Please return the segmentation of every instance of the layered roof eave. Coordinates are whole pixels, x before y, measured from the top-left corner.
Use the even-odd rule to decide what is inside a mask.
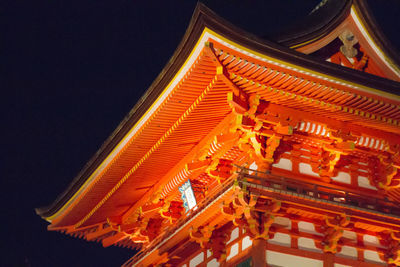
[[[301,46],[318,39],[330,32],[338,26],[349,15],[352,3],[352,1],[343,0],[333,1],[328,0],[323,5],[316,8],[305,18],[298,23],[290,26],[287,30],[271,37],[276,42],[284,46],[294,48]]]
[[[202,32],[202,25],[201,16],[204,6],[199,3],[193,15],[187,30],[176,50],[161,72],[131,110],[120,123],[117,127],[101,146],[100,148],[72,181],[64,192],[59,195],[52,204],[35,209],[36,213],[43,218],[47,220],[59,211],[78,191],[86,182],[93,172],[105,161],[108,156],[120,143],[132,128],[143,118],[146,113],[161,94],[179,70],[187,58],[190,54],[192,49],[195,45],[198,38],[194,38],[194,36],[199,37]]]
[[[400,65],[399,52],[384,35],[379,25],[375,19],[373,13],[365,0],[356,0],[348,1],[340,0],[336,1],[328,0],[321,7],[317,8],[299,23],[288,29],[287,31],[271,37],[279,44],[301,51],[306,46],[316,43],[332,32],[339,28],[347,18],[353,16],[362,25],[358,25],[360,30],[375,51],[379,54],[381,54],[381,58],[389,67],[398,77],[400,74]]]
[[[147,91],[94,156],[72,182],[68,188],[50,206],[36,210],[37,214],[50,221],[77,193],[80,189],[88,184],[88,180],[91,176],[107,159],[111,153],[117,149],[120,144],[135,125],[144,119],[147,111],[151,108],[153,104],[162,94],[165,88],[171,81],[179,71],[190,55],[192,50],[198,42],[200,37],[207,28],[216,33],[222,35],[240,45],[258,53],[272,56],[277,59],[292,64],[299,65],[307,69],[313,70],[319,73],[357,84],[367,88],[371,88],[375,90],[373,93],[379,96],[379,89],[385,91],[384,95],[387,99],[394,95],[400,96],[400,84],[389,80],[350,69],[348,69],[325,62],[320,62],[308,56],[274,43],[261,39],[238,28],[225,21],[203,5],[198,4],[186,33],[174,54],[166,66]]]
[[[353,0],[353,6],[362,22],[368,33],[376,44],[388,58],[391,61],[396,65],[399,70],[400,64],[399,52],[386,37],[383,33],[381,28],[375,19],[372,12],[370,8],[365,0]]]

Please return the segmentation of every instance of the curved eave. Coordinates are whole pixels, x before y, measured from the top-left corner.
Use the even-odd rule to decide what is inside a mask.
[[[198,38],[202,32],[201,21],[203,6],[199,4],[194,13],[189,26],[181,42],[170,59],[167,64],[150,86],[142,97],[138,101],[128,114],[103,144],[78,175],[73,180],[66,190],[58,196],[54,202],[48,206],[34,209],[38,215],[45,219],[49,218],[59,211],[76,193],[86,182],[91,175],[117,146],[127,134],[143,117],[160,95],[179,70],[187,58],[190,54],[192,49],[195,45]]]
[[[381,29],[379,25],[376,21],[370,8],[365,0],[353,0],[353,6],[358,16],[366,30],[369,36],[372,40],[379,48],[382,52],[387,60],[393,65],[395,65],[397,72],[400,72],[400,56],[399,52],[391,43],[386,37]]]
[[[375,43],[381,48],[385,55],[397,65],[398,68],[400,65],[400,61],[399,52],[391,43],[386,37],[381,29],[379,25],[376,21],[370,8],[365,0],[353,0],[353,4],[362,22],[367,29],[368,33],[372,38]]]
[[[400,83],[395,82],[385,79],[338,66],[325,62],[320,62],[308,56],[277,44],[261,39],[238,28],[232,25],[201,4],[198,4],[189,26],[180,44],[174,54],[165,67],[143,96],[99,150],[67,188],[50,206],[36,209],[37,214],[51,222],[51,217],[55,217],[72,198],[84,187],[88,186],[88,180],[93,174],[110,156],[126,138],[127,134],[139,123],[144,120],[148,111],[163,93],[167,85],[174,79],[175,75],[179,72],[191,53],[205,29],[209,29],[213,32],[220,35],[238,45],[262,55],[267,55],[279,61],[299,66],[303,69],[307,69],[326,76],[345,81],[349,81],[359,87],[363,90],[386,99],[397,99],[399,102],[400,88]]]
[[[386,61],[396,75],[400,76],[400,61],[399,53],[391,43],[384,35],[373,15],[373,13],[365,0],[354,0],[350,1],[336,0],[330,0],[301,21],[292,28],[283,33],[273,37],[276,42],[285,46],[301,51],[303,47],[314,44],[336,30],[355,11],[356,15],[356,20],[360,20],[361,25],[360,30],[372,47],[372,49],[380,54],[383,61]]]
[[[285,46],[294,48],[302,46],[319,39],[336,28],[339,25],[343,22],[350,13],[352,2],[347,0],[328,0],[324,5],[315,10],[306,17],[286,30],[285,32],[276,35],[271,38],[278,43]]]

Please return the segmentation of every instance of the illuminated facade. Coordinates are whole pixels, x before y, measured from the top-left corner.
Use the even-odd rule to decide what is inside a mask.
[[[400,96],[400,71],[395,56],[373,24],[363,1],[335,1],[336,13],[332,13],[332,1],[323,1],[310,16],[317,16],[329,11],[333,19],[325,19],[312,30],[305,28],[281,37],[274,43],[259,39],[230,25],[202,5],[198,6],[182,42],[167,66],[96,156],[51,207],[38,209],[37,213],[51,223],[48,228],[92,241],[102,242],[105,247],[115,245],[140,249],[124,266],[375,266],[400,265]]]

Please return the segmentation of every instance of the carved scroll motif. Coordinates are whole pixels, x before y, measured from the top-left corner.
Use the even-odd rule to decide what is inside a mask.
[[[336,216],[333,220],[329,220],[326,216],[325,220],[324,233],[324,238],[322,243],[324,252],[335,253],[337,252],[338,243],[344,232],[344,228],[349,225],[350,221],[350,217],[345,214],[343,214]]]
[[[230,238],[230,235],[234,227],[233,223],[229,223],[221,227],[217,228],[213,226],[208,225],[197,228],[192,228],[189,233],[191,238],[195,241],[200,244],[201,248],[210,249],[211,252],[214,258],[216,258],[218,262],[224,262],[227,256],[226,245]]]
[[[267,110],[268,102],[261,100],[259,95],[250,95],[246,101],[232,94],[228,96],[228,100],[237,117],[233,130],[240,132],[239,148],[243,151],[247,151],[251,160],[255,161],[260,170],[269,170],[272,164],[277,162],[282,151],[290,148],[282,140],[284,136],[293,135],[293,130],[299,121],[292,116],[281,114],[276,114]],[[275,152],[280,151],[279,154]]]
[[[164,205],[159,211],[161,217],[168,219],[171,224],[177,220],[181,217],[184,211],[184,209],[181,201],[173,201],[169,202],[169,201],[164,204]]]
[[[400,151],[399,146],[391,146],[387,154],[385,155],[381,155],[378,157],[370,157],[368,164],[370,169],[369,174],[369,179],[372,185],[373,185],[380,189],[389,190],[400,187]]]
[[[281,205],[280,201],[270,200],[268,202],[264,207],[264,211],[259,211],[255,209],[258,202],[258,196],[248,192],[244,189],[237,187],[235,193],[234,199],[229,203],[225,203],[221,209],[223,214],[232,220],[234,224],[245,228],[250,237],[254,239],[262,238],[266,240],[271,237],[270,228],[274,220],[274,214],[280,210]]]
[[[339,161],[342,155],[348,155],[353,149],[354,151],[355,145],[356,137],[351,135],[350,133],[343,133],[339,131],[335,131],[331,130],[330,133],[330,138],[332,141],[332,143],[328,145],[324,145],[322,150],[321,155],[319,170],[319,174],[322,178],[326,178],[330,180],[330,177],[334,176],[334,169],[336,165]]]
[[[383,256],[382,259],[389,264],[395,265],[396,266],[400,266],[400,237],[398,233],[391,232],[389,233],[382,234],[381,242],[382,244],[383,245],[387,247],[386,251]]]

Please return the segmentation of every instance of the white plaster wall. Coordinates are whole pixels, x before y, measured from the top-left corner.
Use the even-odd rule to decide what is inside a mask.
[[[243,251],[248,248],[252,246],[252,241],[249,236],[247,236],[243,238],[242,241],[242,251]]]
[[[348,257],[348,258],[357,259],[358,256],[357,249],[353,247],[347,246],[342,246],[340,253],[336,254],[339,256]]]
[[[298,246],[300,249],[312,251],[317,252],[323,252],[318,248],[316,247],[315,242],[313,239],[303,237],[299,237],[301,238],[298,238]]]
[[[300,163],[299,166],[299,172],[303,174],[319,177],[319,174],[316,173],[312,171],[312,168],[310,164],[304,163]]]
[[[320,260],[311,259],[303,257],[291,255],[286,254],[267,250],[266,253],[266,258],[268,265],[278,266],[283,267],[323,267],[323,262]]]
[[[203,262],[204,260],[204,253],[202,252],[200,253],[191,260],[190,259],[189,266],[190,267],[194,267]]]
[[[278,216],[274,218],[274,223],[275,223],[285,228],[285,229],[289,229],[290,231],[291,227],[291,221],[290,219],[285,217],[280,217]]]
[[[292,171],[292,163],[289,159],[283,158],[281,158],[278,163],[271,165],[274,167],[287,170],[290,171]]]
[[[361,187],[374,190],[377,190],[377,188],[371,185],[367,177],[363,176],[358,176],[358,186]]]
[[[298,224],[298,228],[300,232],[304,232],[319,235],[323,235],[320,233],[316,232],[314,224],[308,222],[300,221]]]
[[[381,264],[386,264],[380,258],[377,252],[376,251],[368,250],[364,250],[364,258],[367,262],[368,261]]]
[[[338,172],[338,175],[334,177],[330,178],[333,180],[337,182],[349,184],[351,183],[351,178],[350,174],[349,174],[345,172]]]
[[[275,234],[273,238],[268,240],[268,242],[272,244],[276,244],[278,245],[290,247],[291,245],[291,239],[290,235],[282,233],[275,233]]]

